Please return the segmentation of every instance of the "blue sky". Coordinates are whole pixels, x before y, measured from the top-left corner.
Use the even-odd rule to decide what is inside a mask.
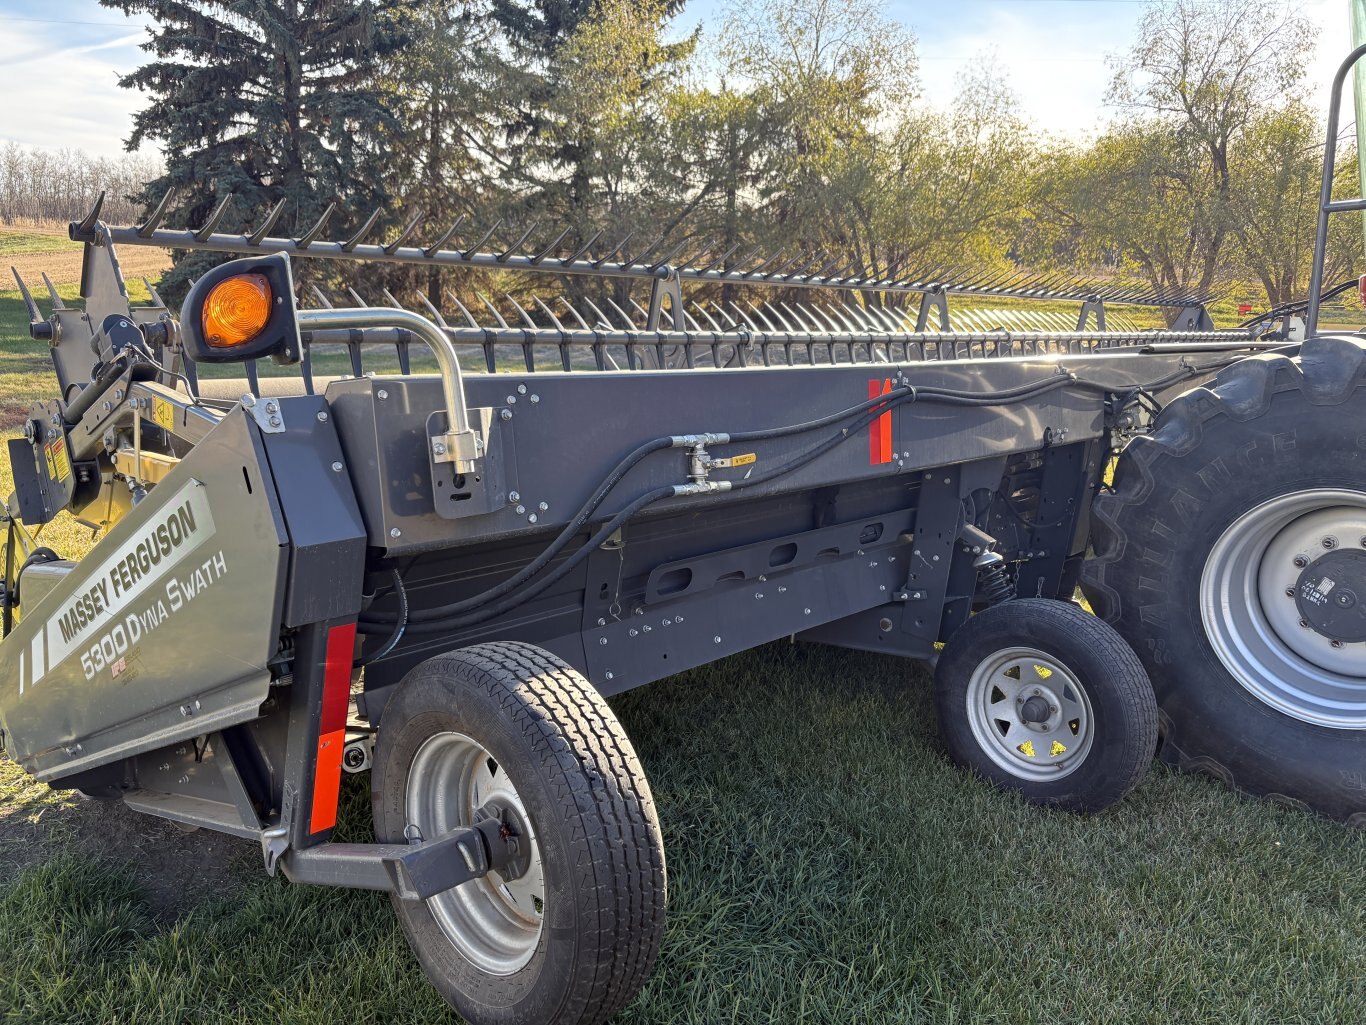
[[[887,0],[888,15],[908,25],[917,35],[924,94],[931,103],[946,103],[953,96],[955,75],[969,62],[986,57],[1006,76],[1026,115],[1040,130],[1071,137],[1087,137],[1105,118],[1103,98],[1109,78],[1104,56],[1129,46],[1144,3],[1135,0]],[[112,155],[120,152],[140,97],[117,87],[115,77],[136,67],[142,57],[139,22],[99,6],[94,0],[0,0],[0,140],[50,148],[79,147],[93,154]],[[1324,100],[1333,68],[1349,48],[1345,0],[1304,0],[1301,7],[1323,29],[1317,53],[1305,55],[1311,88]],[[691,0],[680,19],[680,28],[701,22],[704,32],[718,30],[723,12],[734,0]]]

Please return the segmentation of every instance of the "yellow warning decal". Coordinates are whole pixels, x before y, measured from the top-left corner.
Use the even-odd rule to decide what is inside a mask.
[[[1051,745],[1050,752],[1049,751],[1051,757],[1057,757],[1065,753],[1068,749],[1063,744],[1056,740],[1054,740]]]
[[[173,431],[176,425],[176,407],[171,403],[162,399],[155,399],[152,408],[152,420],[159,426],[168,431]]]
[[[1018,750],[1027,757],[1033,758],[1037,755],[1031,740],[1027,740],[1018,746],[1017,749]]]
[[[757,453],[748,453],[732,457],[731,462],[731,466],[740,466],[752,464],[757,461]]]
[[[71,476],[71,468],[64,438],[58,438],[45,446],[49,478],[55,481],[63,481]]]
[[[1053,675],[1053,670],[1045,666],[1034,664],[1033,667],[1037,675],[1042,679],[1047,679]]]

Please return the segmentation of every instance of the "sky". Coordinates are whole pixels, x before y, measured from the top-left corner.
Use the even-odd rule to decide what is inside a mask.
[[[1016,93],[1023,113],[1040,130],[1079,140],[1093,134],[1108,114],[1102,102],[1110,79],[1105,54],[1123,51],[1132,42],[1144,0],[886,0],[887,14],[910,27],[917,37],[924,96],[931,104],[947,106],[955,92],[955,77],[972,60],[988,59]],[[119,154],[141,101],[138,93],[117,88],[117,77],[134,69],[146,56],[137,46],[145,37],[139,21],[102,7],[93,0],[0,0],[0,140],[51,149],[79,148],[99,157]],[[1299,6],[1322,29],[1317,52],[1306,55],[1310,95],[1325,103],[1333,70],[1349,49],[1346,0],[1304,0]],[[722,13],[733,0],[691,0],[678,21],[681,29],[700,22],[705,33],[719,29]]]

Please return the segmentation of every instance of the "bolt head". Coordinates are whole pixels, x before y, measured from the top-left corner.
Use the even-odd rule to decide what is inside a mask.
[[[1293,564],[1298,568],[1303,568],[1308,565],[1308,560],[1304,555],[1299,555],[1293,558]]]
[[[599,646],[606,646],[608,642],[606,637],[599,637]]]
[[[537,404],[540,400],[539,395],[533,393],[530,397],[530,402],[533,404]]]
[[[713,639],[715,644],[720,644],[722,639],[720,635],[715,635]]]
[[[322,423],[326,423],[329,419],[327,411],[319,411],[316,415],[318,422]]]
[[[383,389],[379,389],[376,393],[378,400],[387,400],[388,396],[387,390]]]
[[[400,538],[402,534],[401,529],[397,527],[393,527],[389,532],[390,537],[395,539]]]
[[[519,504],[515,508],[515,513],[520,516],[526,513],[525,506]]]
[[[521,395],[525,395],[528,390],[525,384],[519,384],[516,389],[517,393]]]
[[[509,500],[513,502],[517,502],[520,500],[520,496],[519,492],[514,490],[509,492]]]
[[[542,512],[548,511],[548,503],[543,501],[538,504],[538,509]]]
[[[1333,639],[1330,643],[1332,648],[1338,649],[1343,647],[1343,642],[1337,639]]]
[[[605,673],[605,678],[608,682],[614,679],[614,674],[610,671]]]
[[[1329,535],[1323,538],[1321,542],[1323,548],[1330,550],[1335,549],[1339,544],[1338,540],[1335,536]]]
[[[334,461],[331,465],[332,470],[335,472],[339,472],[343,469],[343,465],[341,461]]]
[[[446,447],[444,443],[440,442],[435,442],[433,445],[433,452],[437,455],[444,455],[446,451]]]
[[[528,522],[533,523],[537,523],[538,517],[536,513],[532,513],[528,515]]]
[[[511,410],[507,409],[503,409],[500,414],[500,418],[503,420],[509,420],[512,418],[512,414]]]
[[[1304,619],[1299,619],[1299,627],[1308,629],[1310,625],[1308,621]]]
[[[1285,592],[1286,596],[1293,599],[1296,595],[1296,590],[1292,587],[1288,587]]]
[[[265,406],[266,412],[269,413],[273,413],[278,412],[278,404],[274,401],[268,401]]]

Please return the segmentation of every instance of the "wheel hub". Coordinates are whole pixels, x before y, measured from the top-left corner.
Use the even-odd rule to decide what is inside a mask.
[[[1233,677],[1261,702],[1301,721],[1333,728],[1366,729],[1366,492],[1326,488],[1287,493],[1262,503],[1236,519],[1210,549],[1200,581],[1200,607],[1205,632],[1217,657]]]
[[[1300,575],[1296,588],[1296,602],[1302,617],[1319,635],[1345,643],[1366,642],[1366,604],[1361,600],[1366,594],[1366,549],[1333,551],[1309,564]]]
[[[1071,773],[1083,762],[1090,749],[1094,734],[1093,715],[1089,698],[1074,673],[1055,658],[1037,649],[1023,647],[1003,649],[985,657],[971,676],[967,690],[968,722],[979,745],[994,763],[1019,778],[1040,781],[1059,779]]]

